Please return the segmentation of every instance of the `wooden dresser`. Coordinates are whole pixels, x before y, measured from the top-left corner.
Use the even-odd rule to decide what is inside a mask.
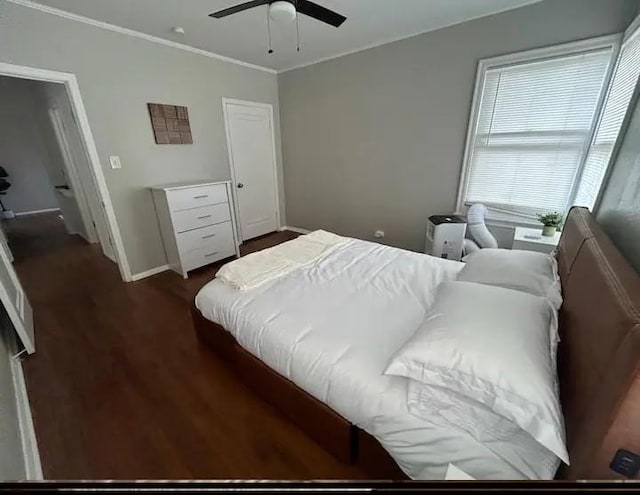
[[[234,256],[239,256],[239,248],[230,181],[200,181],[162,185],[151,188],[169,266],[173,270],[187,278],[187,271]]]

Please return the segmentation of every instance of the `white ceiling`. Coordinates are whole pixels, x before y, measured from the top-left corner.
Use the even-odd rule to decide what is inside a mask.
[[[338,29],[302,15],[298,18],[302,48],[298,54],[295,48],[295,24],[272,24],[273,54],[267,55],[266,6],[259,7],[221,19],[211,19],[207,14],[247,1],[245,0],[36,0],[41,4],[90,18],[181,43],[245,62],[275,69],[279,71],[315,62],[453,24],[534,3],[541,0],[314,0],[320,4],[347,16],[347,21]],[[180,25],[187,32],[183,35],[174,34],[170,29]]]

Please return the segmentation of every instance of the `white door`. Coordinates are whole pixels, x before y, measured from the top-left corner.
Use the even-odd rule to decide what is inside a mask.
[[[227,100],[223,100],[228,149],[235,191],[237,214],[241,239],[245,241],[278,230],[279,220],[276,177],[274,131],[273,122],[273,111],[270,105]]]
[[[66,127],[63,116],[58,108],[49,108],[49,115],[53,125],[55,135],[63,158],[66,176],[71,184],[71,192],[64,192],[73,196],[62,199],[61,204],[73,200],[77,206],[88,237],[87,242],[94,242],[99,241],[104,255],[115,262],[115,256],[108,230],[106,215],[101,206],[97,189],[89,172],[88,163],[80,163],[88,170],[79,170],[78,165],[74,157],[73,149],[69,137],[69,131]],[[75,139],[76,153],[82,159],[87,157],[80,139]]]
[[[4,242],[0,242],[0,302],[4,307],[7,314],[25,348],[30,355],[35,351],[35,340],[32,308],[26,296],[11,262],[12,256],[8,247]]]

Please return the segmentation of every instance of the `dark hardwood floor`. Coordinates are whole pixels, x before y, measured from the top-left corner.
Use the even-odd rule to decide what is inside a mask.
[[[87,244],[78,237],[65,234],[62,223],[52,215],[38,215],[4,223],[16,261],[15,266],[34,308],[37,352],[23,361],[45,478],[50,479],[362,479],[363,473],[334,459],[277,412],[250,392],[196,337],[192,329],[189,311],[195,293],[215,275],[216,266],[195,271],[187,281],[171,271],[129,285],[121,282],[117,266],[101,255],[99,246]],[[243,253],[261,249],[296,236],[284,231],[249,242],[243,248]]]

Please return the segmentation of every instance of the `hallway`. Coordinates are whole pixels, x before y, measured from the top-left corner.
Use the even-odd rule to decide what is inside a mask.
[[[18,218],[5,226],[16,258],[15,267],[34,308],[37,352],[23,361],[45,479],[216,479],[269,478],[274,479],[363,478],[356,468],[341,464],[242,385],[210,351],[199,344],[192,329],[189,311],[195,292],[215,275],[215,265],[195,272],[187,281],[171,271],[131,284],[122,283],[117,266],[102,255],[99,245],[88,245],[78,237],[65,235],[63,225],[50,215]],[[243,254],[291,239],[297,234],[282,232],[252,241],[243,247]]]
[[[14,264],[17,268],[24,261],[47,255],[59,250],[68,248],[75,245],[87,246],[86,242],[77,235],[70,235],[66,232],[64,223],[58,212],[24,216],[3,220],[2,225],[11,242],[11,249],[14,256]]]

